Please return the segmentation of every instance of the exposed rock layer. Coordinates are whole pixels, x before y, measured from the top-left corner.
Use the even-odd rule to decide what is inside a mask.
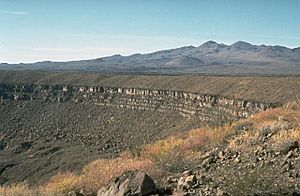
[[[17,84],[0,84],[0,96],[1,100],[13,100],[15,101],[40,99],[46,101],[57,101],[62,102],[69,101],[91,103],[108,107],[127,108],[135,110],[151,110],[164,111],[168,110],[175,111],[187,118],[193,117],[198,118],[202,121],[211,122],[225,122],[231,120],[248,117],[259,111],[268,109],[276,106],[276,104],[268,104],[252,101],[238,100],[220,96],[194,93],[181,91],[147,89],[137,88],[128,88],[112,87],[98,86],[54,85]]]
[[[297,97],[300,97],[300,77],[251,77],[247,76],[241,77],[216,76],[194,75],[113,75],[96,73],[60,72],[40,72],[36,71],[32,72],[28,71],[19,72],[9,71],[0,71],[0,84],[35,84],[40,85],[45,84],[54,85],[58,84],[62,85],[95,86],[102,86],[130,88],[154,89],[180,91],[185,91],[194,93],[216,95],[237,99],[248,100],[253,100],[259,102],[273,103],[278,102],[283,103],[297,100]]]

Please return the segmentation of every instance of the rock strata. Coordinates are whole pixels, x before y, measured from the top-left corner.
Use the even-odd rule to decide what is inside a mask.
[[[180,91],[150,89],[95,86],[47,85],[22,84],[0,84],[0,100],[5,101],[19,101],[41,99],[39,100],[61,102],[72,101],[76,103],[90,103],[107,107],[128,108],[133,110],[166,111],[173,111],[177,112],[183,116],[189,118],[197,118],[205,122],[227,122],[231,120],[248,117],[260,111],[275,107],[276,105],[243,100],[239,100],[215,95],[202,94]]]

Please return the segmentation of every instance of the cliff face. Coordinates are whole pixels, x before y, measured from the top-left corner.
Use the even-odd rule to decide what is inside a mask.
[[[92,86],[101,86],[127,88],[153,89],[179,91],[184,91],[202,94],[217,95],[234,99],[249,100],[266,103],[283,103],[296,101],[298,96],[300,98],[300,77],[256,77],[244,76],[236,77],[216,76],[194,75],[119,75],[95,73],[85,72],[87,73],[69,72],[32,72],[26,71],[22,72],[4,71],[0,71],[0,84],[33,84],[40,85],[45,84],[54,85],[58,84],[63,85]]]
[[[209,122],[216,122],[221,123],[242,118],[248,117],[259,111],[265,110],[276,106],[276,104],[262,103],[253,101],[239,100],[215,95],[211,95],[179,91],[167,90],[132,88],[111,87],[103,86],[90,86],[68,85],[19,84],[0,84],[0,95],[1,101],[27,101],[39,99],[39,100],[61,102],[71,101],[75,103],[83,102],[89,104],[94,104],[108,107],[125,108],[135,110],[153,110],[162,112],[167,111],[172,111],[177,112],[183,116],[189,118],[197,118],[202,121]]]

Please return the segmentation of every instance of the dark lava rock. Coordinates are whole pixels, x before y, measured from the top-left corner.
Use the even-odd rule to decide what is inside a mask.
[[[17,145],[13,148],[13,152],[20,153],[21,152],[26,151],[30,149],[32,145],[31,146],[31,142],[24,142],[22,143]]]
[[[0,151],[1,151],[5,149],[5,145],[1,143],[0,144]]]
[[[298,141],[290,140],[289,140],[285,142],[281,145],[281,152],[285,154],[289,152],[291,150],[293,150],[299,148],[299,144]]]
[[[117,178],[107,186],[102,188],[98,191],[98,196],[130,196],[134,195],[139,196],[144,196],[153,194],[157,191],[156,186],[154,182],[146,173],[139,171],[127,171]]]

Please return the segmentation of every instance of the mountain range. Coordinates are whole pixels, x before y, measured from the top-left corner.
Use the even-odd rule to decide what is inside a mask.
[[[89,60],[85,60],[62,62],[58,62],[46,61],[27,64],[14,64],[0,63],[0,69],[5,70],[39,70],[62,71],[91,71],[109,73],[147,73],[172,74],[193,73],[235,75],[243,74],[266,75],[300,74],[300,47],[293,49],[281,46],[254,45],[243,41],[239,41],[231,45],[227,45],[213,41],[209,41],[197,47],[187,46],[168,50],[164,50],[146,54],[135,54],[128,56],[116,55]]]

